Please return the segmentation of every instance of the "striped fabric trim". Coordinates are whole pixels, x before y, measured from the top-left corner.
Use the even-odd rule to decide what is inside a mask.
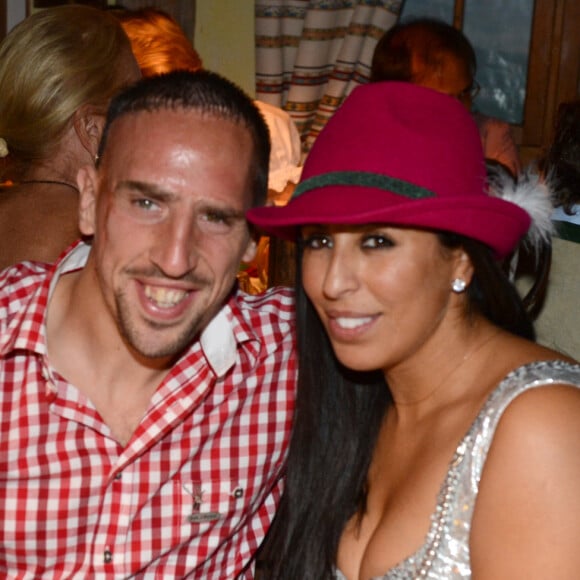
[[[338,185],[348,185],[366,187],[384,190],[413,199],[420,199],[432,197],[436,197],[435,193],[427,189],[402,180],[384,175],[369,172],[345,171],[337,171],[315,176],[304,180],[296,187],[292,197],[295,198],[309,191],[327,186]]]
[[[256,79],[256,99],[284,109],[289,113],[301,134],[303,154],[307,154],[319,133],[348,94],[357,86],[368,82],[372,57],[378,39],[397,22],[403,0],[255,0]]]

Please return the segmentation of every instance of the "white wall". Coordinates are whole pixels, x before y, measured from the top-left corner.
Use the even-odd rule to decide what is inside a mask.
[[[255,93],[254,19],[254,0],[197,0],[196,24],[194,40],[195,47],[202,59],[205,68],[219,73],[237,83],[253,97]]]

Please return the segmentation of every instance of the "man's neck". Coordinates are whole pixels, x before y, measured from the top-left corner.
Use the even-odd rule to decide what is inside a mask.
[[[47,345],[50,364],[59,374],[91,400],[118,441],[126,443],[149,406],[152,395],[169,371],[169,361],[147,361],[135,355],[121,337],[112,318],[100,296],[96,281],[86,269],[62,275],[56,285],[48,305],[47,328]]]

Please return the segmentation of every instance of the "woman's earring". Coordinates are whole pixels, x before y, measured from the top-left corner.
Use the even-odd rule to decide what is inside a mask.
[[[464,280],[460,278],[455,278],[452,283],[452,288],[453,292],[458,293],[458,294],[463,292],[466,288],[467,284],[466,284],[465,280]]]

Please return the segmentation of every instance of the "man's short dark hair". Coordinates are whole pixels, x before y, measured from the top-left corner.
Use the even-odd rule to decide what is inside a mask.
[[[475,75],[477,65],[475,52],[467,37],[459,30],[440,20],[428,18],[416,18],[397,24],[386,32],[377,43],[372,59],[370,81],[397,81],[414,82],[412,66],[412,56],[417,57],[427,70],[436,70],[440,68],[443,61],[451,54],[466,65],[466,69],[473,79]]]
[[[194,72],[180,70],[143,79],[117,95],[112,101],[109,107],[98,154],[99,160],[105,151],[111,126],[116,120],[126,115],[142,112],[155,112],[163,110],[193,110],[205,116],[232,121],[243,126],[249,130],[254,144],[253,167],[253,188],[252,205],[264,205],[267,194],[270,141],[268,128],[262,116],[250,97],[234,83],[216,73],[202,70]]]

